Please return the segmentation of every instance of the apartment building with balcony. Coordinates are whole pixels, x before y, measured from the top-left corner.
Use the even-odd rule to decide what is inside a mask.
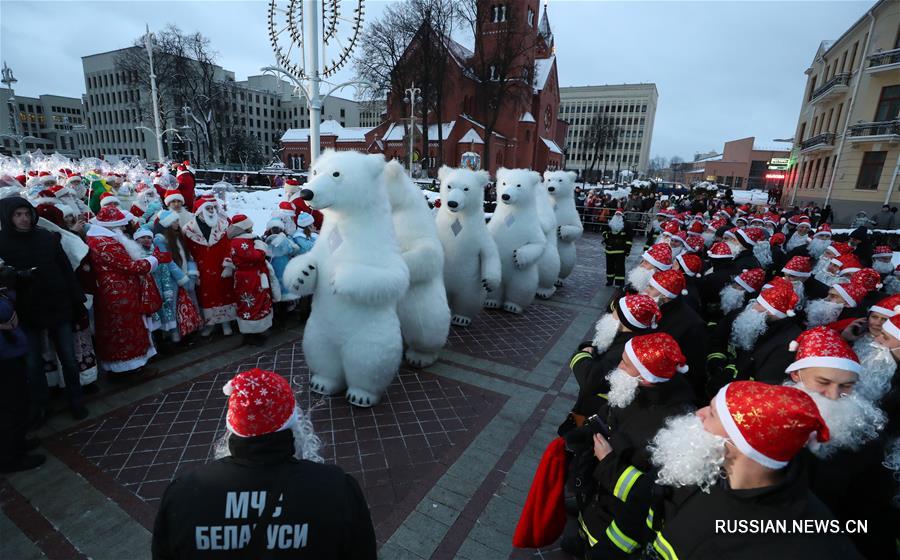
[[[786,205],[801,205],[809,201],[833,206],[836,223],[847,222],[860,210],[875,212],[883,204],[900,205],[900,72],[900,1],[879,0],[837,40],[821,42],[811,65],[805,72],[808,77],[796,130],[788,175],[781,202]]]

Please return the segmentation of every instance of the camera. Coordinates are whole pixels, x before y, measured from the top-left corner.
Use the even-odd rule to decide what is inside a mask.
[[[589,427],[591,434],[599,434],[608,440],[612,435],[609,425],[598,415],[594,414],[586,419],[584,425]]]
[[[15,268],[7,265],[0,258],[0,288],[14,289],[20,281],[27,281],[31,279],[36,268],[21,270]]]
[[[596,414],[586,418],[581,426],[573,428],[565,433],[564,437],[569,450],[577,453],[581,451],[588,451],[592,453],[594,443],[593,438],[594,434],[601,434],[605,439],[610,439],[612,434],[608,424],[598,415]]]

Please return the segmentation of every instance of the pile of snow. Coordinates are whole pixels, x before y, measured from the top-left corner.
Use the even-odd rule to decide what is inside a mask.
[[[768,203],[769,197],[767,192],[756,190],[747,191],[745,190],[733,190],[733,199],[736,204],[743,204],[748,203],[752,205],[764,205]]]
[[[241,214],[248,216],[254,223],[253,234],[261,236],[265,231],[265,226],[283,198],[283,189],[274,189],[257,192],[236,192],[203,184],[197,184],[197,194],[213,194],[222,201],[224,197],[224,206],[229,217]],[[217,183],[216,187],[221,186]]]

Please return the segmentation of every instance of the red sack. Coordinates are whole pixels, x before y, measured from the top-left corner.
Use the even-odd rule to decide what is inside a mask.
[[[517,548],[538,548],[552,544],[562,535],[566,522],[564,496],[567,456],[565,450],[565,441],[561,436],[550,442],[543,455],[536,472],[525,504],[513,537],[513,546]]]
[[[159,290],[151,274],[147,273],[141,277],[140,311],[142,315],[151,315],[160,310],[163,304],[162,298]]]
[[[180,335],[183,337],[202,328],[203,322],[199,312],[185,289],[179,286],[176,304],[176,320]]]

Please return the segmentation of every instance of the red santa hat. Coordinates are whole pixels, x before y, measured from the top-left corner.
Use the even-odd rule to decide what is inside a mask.
[[[844,242],[832,242],[825,250],[826,253],[834,257],[839,257],[839,256],[851,253],[853,249],[848,243]]]
[[[734,257],[731,247],[726,242],[715,242],[707,253],[710,258],[715,259],[733,259]]]
[[[673,219],[665,221],[660,226],[661,231],[667,233],[671,234],[678,231],[679,227],[678,222]]]
[[[287,201],[283,201],[279,203],[277,211],[279,216],[288,217],[292,217],[296,214],[296,209],[294,205]]]
[[[687,250],[693,253],[698,253],[702,251],[705,247],[705,243],[702,237],[694,236],[689,236],[686,241],[687,241]]]
[[[253,223],[251,219],[247,216],[243,214],[237,214],[229,219],[229,225],[232,227],[244,230],[245,231],[251,231],[253,228]]]
[[[900,340],[900,313],[897,313],[888,319],[883,325],[883,332],[895,339]]]
[[[73,174],[73,175],[68,176],[64,183],[66,185],[72,185],[79,184],[83,181],[81,176],[77,174]]]
[[[830,436],[828,428],[811,396],[799,389],[783,385],[774,385],[753,381],[737,381],[728,384],[719,391],[713,401],[717,414],[727,435],[740,452],[762,465],[771,469],[782,469],[807,443],[813,433],[818,442],[827,442]]]
[[[216,205],[216,199],[210,196],[203,196],[195,200],[194,207],[194,213],[199,213],[203,208],[205,206],[209,204]]]
[[[832,230],[829,224],[825,223],[819,225],[815,232],[813,237],[816,238],[830,239],[832,235]]]
[[[795,361],[786,368],[786,373],[812,367],[822,367],[838,369],[860,374],[862,369],[858,357],[851,347],[841,336],[838,332],[826,326],[821,326],[803,332],[789,344],[789,351],[796,352]]]
[[[799,302],[799,298],[793,288],[783,284],[773,284],[772,288],[762,291],[756,299],[756,302],[766,310],[771,315],[776,318],[781,319],[795,315],[794,309]]]
[[[741,244],[748,248],[752,248],[755,244],[765,240],[765,235],[760,228],[748,227],[750,228],[739,228],[736,233],[736,237]]]
[[[780,286],[784,286],[791,290],[795,290],[792,282],[783,277],[777,277],[773,277],[768,283],[764,284],[761,291],[764,291],[776,287]]]
[[[703,265],[702,260],[698,255],[691,253],[684,253],[677,256],[676,259],[679,263],[684,274],[691,277],[698,277],[702,271]]]
[[[727,220],[720,218],[718,218],[711,221],[707,227],[714,232],[722,227],[727,226]]]
[[[669,380],[677,373],[686,373],[689,369],[686,363],[686,359],[676,341],[668,333],[652,333],[631,338],[625,345],[625,353],[642,378],[651,383],[661,383]]]
[[[881,278],[880,274],[872,268],[862,268],[852,274],[850,279],[851,283],[859,283],[866,288],[869,292],[877,290],[882,287]]]
[[[118,227],[127,225],[130,221],[130,215],[126,215],[118,207],[108,205],[101,208],[100,212],[91,220],[91,223],[105,227]]]
[[[772,235],[769,241],[772,247],[776,246],[780,246],[784,244],[786,240],[786,236],[783,233],[779,232]]]
[[[783,273],[796,277],[803,278],[807,278],[811,275],[812,267],[811,258],[807,256],[800,256],[798,255],[791,258],[785,265],[782,270]]]
[[[765,282],[765,271],[761,268],[755,268],[751,269],[744,269],[739,276],[734,277],[734,282],[736,283],[747,292],[752,294],[760,290]]]
[[[704,231],[704,226],[702,222],[698,221],[694,221],[688,226],[687,231],[688,235],[693,235],[700,236]]]
[[[285,186],[294,187],[298,187],[300,184],[298,180],[291,178],[289,178],[285,180]]]
[[[61,185],[57,185],[49,189],[53,194],[54,197],[59,198],[69,195],[75,196],[75,193],[70,187]]]
[[[65,229],[64,215],[60,207],[55,204],[49,203],[41,203],[36,206],[36,211],[38,216],[47,220],[60,227]]]
[[[643,294],[627,295],[613,302],[613,308],[616,312],[619,319],[623,324],[631,330],[637,330],[639,331],[653,329],[657,328],[657,322],[662,316],[657,304],[652,298]]]
[[[846,253],[836,258],[832,258],[830,263],[840,267],[839,275],[849,275],[861,269],[862,265],[858,258],[852,253]]]
[[[893,251],[890,246],[884,245],[879,245],[874,248],[872,258],[887,258],[889,259],[893,257]]]
[[[685,288],[685,279],[684,274],[681,270],[669,269],[671,270],[658,271],[651,277],[649,284],[666,297],[670,299],[674,299],[681,295],[687,295],[687,291]]]
[[[179,165],[177,169],[176,178],[185,174],[189,174],[191,172],[187,169],[186,165]]]
[[[737,208],[737,213],[742,216],[747,214],[750,212],[751,208],[749,204],[743,204]]]
[[[230,432],[240,437],[255,437],[288,429],[297,421],[295,397],[288,381],[276,373],[255,368],[238,374],[223,387],[224,394],[228,396],[228,409],[226,417],[226,426]]]
[[[834,284],[832,287],[841,297],[845,302],[847,306],[852,308],[858,306],[869,292],[864,285],[858,282],[850,282],[843,284]]]
[[[875,312],[889,318],[893,317],[899,313],[900,313],[900,294],[895,294],[884,298],[874,305],[870,307],[869,312]]]
[[[101,208],[111,204],[121,205],[121,201],[113,194],[108,192],[101,195],[99,201]]]
[[[654,245],[647,251],[643,253],[642,258],[660,270],[669,270],[672,266],[672,252],[671,247],[667,244],[659,243]]]
[[[616,210],[614,214],[614,216],[624,216],[624,213],[620,210]]]
[[[185,201],[184,197],[180,191],[176,189],[172,189],[165,191],[164,202],[167,206],[171,201],[180,201],[183,205]]]

